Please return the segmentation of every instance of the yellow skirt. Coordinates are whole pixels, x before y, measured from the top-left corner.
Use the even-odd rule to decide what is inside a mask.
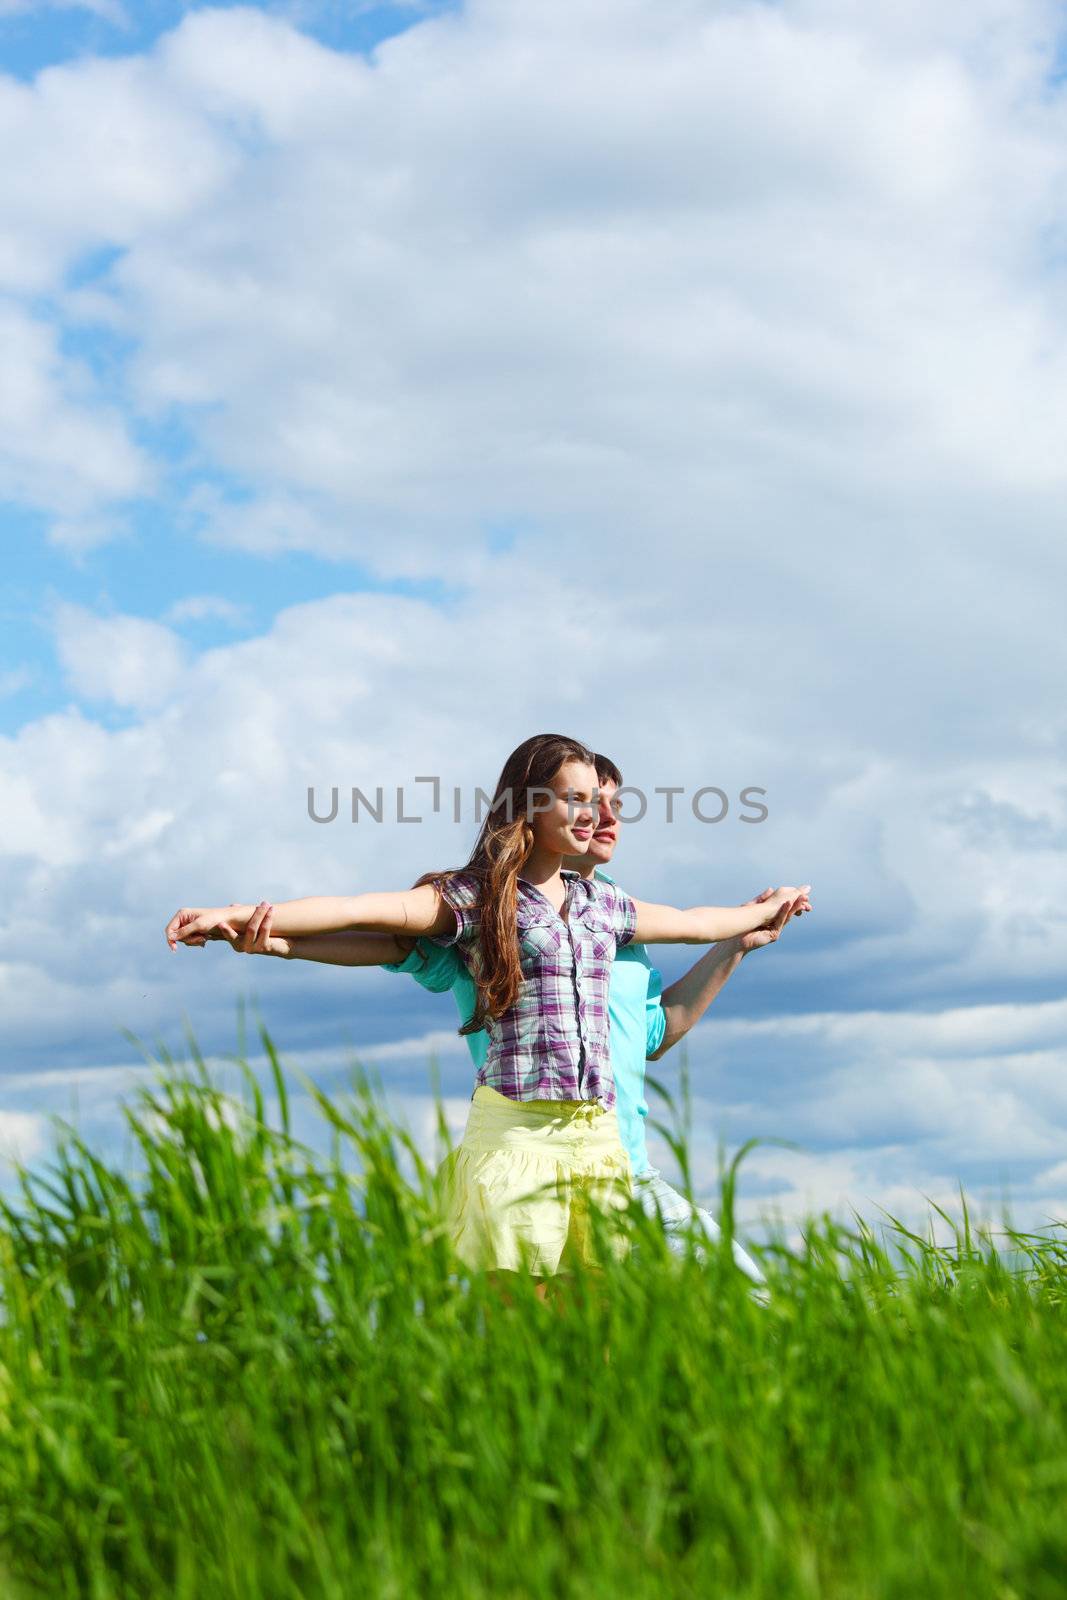
[[[590,1101],[516,1101],[483,1084],[475,1090],[462,1140],[438,1170],[444,1213],[456,1253],[474,1269],[519,1270],[525,1265],[537,1276],[548,1276],[577,1263],[594,1261],[590,1206],[606,1211],[626,1206],[632,1193],[630,1160],[621,1142],[615,1111]],[[627,1241],[613,1230],[610,1245],[616,1257],[626,1253]]]

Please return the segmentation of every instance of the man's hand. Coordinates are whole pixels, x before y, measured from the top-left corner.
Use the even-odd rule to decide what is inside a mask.
[[[206,937],[213,939],[226,939],[236,952],[275,956],[288,959],[292,950],[292,940],[271,934],[273,907],[270,903],[262,902],[257,905],[244,930],[239,932],[229,923],[223,922]]]

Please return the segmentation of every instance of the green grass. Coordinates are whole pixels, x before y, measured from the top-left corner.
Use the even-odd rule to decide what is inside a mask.
[[[522,1278],[508,1301],[454,1264],[435,1220],[432,1176],[366,1085],[316,1105],[332,1126],[332,1153],[319,1157],[290,1137],[286,1077],[264,1032],[280,1106],[279,1126],[266,1126],[258,1081],[246,1067],[239,1126],[195,1049],[192,1069],[166,1064],[125,1113],[144,1168],[134,1177],[104,1163],[69,1129],[49,1167],[0,1208],[0,1592],[2,1597],[348,1600],[358,1597],[772,1597],[776,1600],[1046,1600],[1067,1594],[1067,1367],[1064,1246],[1052,1238],[1014,1234],[1010,1259],[967,1220],[946,1248],[897,1230],[894,1251],[862,1223],[847,1231],[824,1216],[806,1225],[802,1249],[763,1248],[770,1298],[760,1305],[725,1255],[673,1260],[643,1217],[631,1216],[638,1256],[573,1281],[560,1304],[540,1305]],[[719,1210],[728,1225],[736,1170],[725,1174]]]

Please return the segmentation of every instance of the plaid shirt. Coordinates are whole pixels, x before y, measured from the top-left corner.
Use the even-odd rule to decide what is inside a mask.
[[[564,870],[567,921],[537,888],[519,878],[517,916],[523,983],[516,1003],[499,1018],[486,1021],[490,1049],[475,1081],[516,1100],[600,1100],[609,1108],[615,1103],[615,1086],[610,1063],[608,995],[612,964],[617,948],[632,941],[636,922],[635,902],[612,883],[581,878],[576,872]],[[456,913],[456,931],[433,940],[440,945],[455,944],[475,981],[481,960],[478,941],[481,882],[477,874],[460,871],[440,881],[440,893]]]

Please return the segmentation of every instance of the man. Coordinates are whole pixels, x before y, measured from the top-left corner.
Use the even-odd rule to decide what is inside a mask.
[[[695,1026],[749,951],[774,942],[788,919],[788,907],[781,916],[766,928],[717,943],[678,981],[662,992],[660,973],[651,965],[644,946],[632,943],[619,948],[613,963],[609,994],[611,1053],[620,1136],[630,1158],[635,1194],[648,1214],[660,1217],[671,1250],[684,1252],[686,1230],[696,1223],[714,1240],[721,1231],[709,1211],[691,1205],[650,1163],[646,1140],[647,1103],[645,1097],[646,1060],[658,1060]],[[401,942],[391,935],[351,931],[284,939],[270,936],[269,915],[257,926],[255,918],[233,944],[236,950],[347,965],[382,965],[386,970],[408,974],[431,992],[451,991],[463,1023],[474,1014],[476,987],[455,947],[443,947],[424,939]],[[604,869],[615,853],[620,823],[614,797],[623,780],[617,765],[604,756],[596,755],[600,807],[597,826],[584,855],[567,859],[566,866],[584,876],[614,881]],[[735,1240],[732,1245],[734,1262],[755,1284],[766,1282],[760,1268]],[[485,1031],[464,1035],[476,1069],[484,1062],[489,1044]],[[773,892],[768,889],[754,899],[760,901]]]

